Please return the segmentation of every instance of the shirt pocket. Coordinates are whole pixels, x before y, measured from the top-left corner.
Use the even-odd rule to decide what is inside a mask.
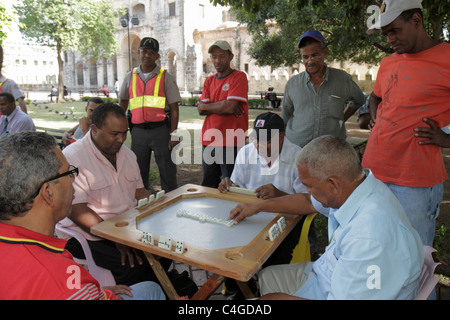
[[[105,188],[111,187],[113,183],[113,177],[112,177],[104,171],[102,172],[97,172],[95,169],[93,170],[83,168],[82,172],[86,179],[89,185],[89,187],[92,191],[96,191],[101,190]]]
[[[87,180],[89,182],[90,194],[89,196],[91,200],[89,201],[96,206],[103,206],[103,202],[110,197],[111,190],[113,183],[112,177],[107,176],[99,174],[96,174],[92,172],[87,172],[85,173]]]
[[[123,173],[127,181],[128,182],[137,186],[138,182],[141,180],[140,171],[135,168],[136,167],[125,166],[123,169]]]
[[[120,186],[122,194],[127,194],[127,199],[133,199],[135,198],[136,190],[138,186],[142,186],[142,177],[141,179],[139,168],[138,170],[137,165],[136,163],[136,167],[132,166],[127,166],[123,168],[123,172],[122,173],[124,177],[125,178],[120,180],[126,184]],[[132,201],[134,200],[129,200]]]
[[[337,93],[339,94],[330,94],[328,97],[328,106],[327,110],[328,112],[328,116],[334,118],[339,119],[343,119],[343,112],[345,108],[345,103],[344,98],[341,94]]]

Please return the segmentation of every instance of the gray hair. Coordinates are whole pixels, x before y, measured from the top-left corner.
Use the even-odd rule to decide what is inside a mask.
[[[0,220],[6,220],[11,216],[19,216],[31,209],[34,199],[36,193],[44,181],[57,175],[62,164],[57,157],[54,149],[57,145],[54,137],[42,132],[20,132],[3,136],[0,140]]]
[[[309,174],[315,179],[319,181],[324,181],[333,176],[337,176],[342,177],[350,181],[354,181],[361,174],[362,170],[359,157],[353,147],[343,139],[329,135],[325,135],[317,138],[308,143],[300,152],[296,162],[297,167],[304,165],[308,168]]]

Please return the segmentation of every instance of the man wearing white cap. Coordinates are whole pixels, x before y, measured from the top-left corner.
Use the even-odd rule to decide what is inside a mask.
[[[382,5],[379,20],[369,29],[381,29],[395,53],[381,61],[375,86],[369,101],[372,131],[365,152],[362,164],[364,168],[370,168],[376,177],[386,183],[397,197],[404,208],[413,226],[418,232],[424,244],[432,247],[434,236],[436,219],[443,196],[443,181],[448,179],[441,152],[441,147],[450,147],[450,136],[439,129],[450,122],[450,44],[440,43],[427,36],[423,23],[421,0],[385,0]]]
[[[234,161],[239,147],[245,146],[245,134],[248,128],[248,80],[245,73],[231,68],[231,62],[234,57],[231,46],[227,41],[219,40],[209,47],[208,53],[217,73],[208,77],[205,81],[198,106],[199,115],[206,115],[202,130],[201,142],[203,146],[203,157],[202,161],[203,175],[202,186],[217,188],[222,178],[230,177],[234,167]]]

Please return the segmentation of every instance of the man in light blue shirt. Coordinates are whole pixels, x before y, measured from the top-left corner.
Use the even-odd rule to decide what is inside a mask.
[[[0,135],[2,136],[6,134],[24,131],[36,131],[35,126],[31,117],[16,107],[15,99],[13,95],[9,93],[4,92],[0,94]]]
[[[297,214],[307,214],[318,211],[328,216],[328,234],[330,242],[324,253],[317,261],[269,267],[262,270],[259,277],[261,295],[267,299],[289,299],[293,298],[320,299],[413,299],[417,294],[424,257],[422,243],[417,233],[412,227],[403,208],[391,191],[368,170],[362,170],[358,157],[352,147],[342,139],[331,136],[323,136],[315,139],[302,149],[297,160],[299,177],[311,195],[297,194],[250,204],[239,204],[229,215],[239,221],[248,216],[261,211],[278,212]]]

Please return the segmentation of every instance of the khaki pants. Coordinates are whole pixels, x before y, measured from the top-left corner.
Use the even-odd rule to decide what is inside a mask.
[[[309,261],[308,262],[296,263],[297,264],[274,265],[267,267],[260,271],[258,278],[261,296],[270,293],[277,293],[279,292],[289,294],[293,294],[299,290],[299,289],[313,273],[305,274],[305,271],[312,266],[313,262]]]

